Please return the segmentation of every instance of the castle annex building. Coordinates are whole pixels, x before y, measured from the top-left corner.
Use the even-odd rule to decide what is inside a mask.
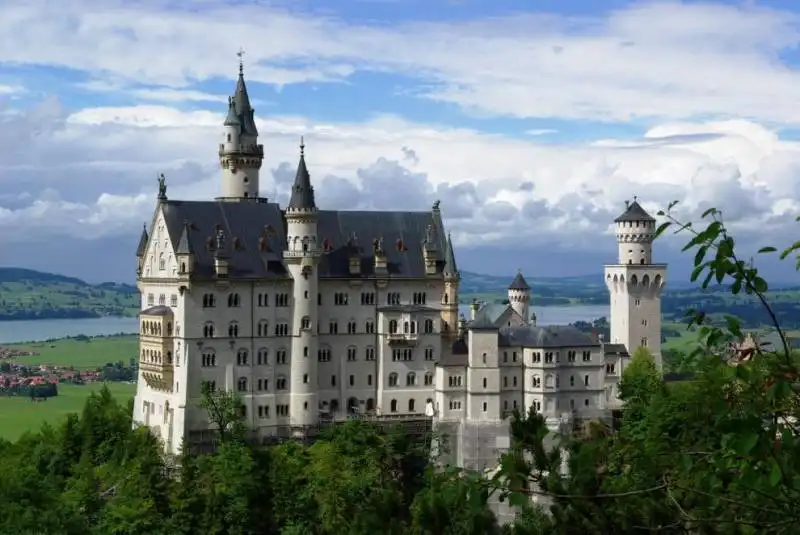
[[[452,243],[444,225],[438,201],[426,212],[331,211],[317,205],[302,142],[295,181],[286,208],[259,196],[259,173],[264,158],[241,66],[234,96],[230,98],[219,151],[222,174],[221,196],[211,201],[169,200],[164,178],[160,178],[158,202],[150,225],[143,230],[137,253],[137,282],[141,294],[139,379],[133,421],[147,426],[163,439],[166,451],[174,453],[209,430],[207,412],[198,406],[203,382],[240,394],[246,421],[258,436],[290,435],[318,424],[321,419],[344,417],[351,412],[403,416],[431,416],[443,420],[501,419],[507,410],[533,406],[546,413],[611,409],[616,399],[616,382],[629,352],[642,345],[657,353],[660,343],[660,292],[667,267],[651,263],[654,220],[634,201],[616,222],[620,264],[606,266],[606,282],[611,293],[611,339],[604,345],[570,327],[538,327],[530,310],[530,288],[520,273],[509,288],[509,305],[473,305],[469,320],[459,320],[459,275]]]

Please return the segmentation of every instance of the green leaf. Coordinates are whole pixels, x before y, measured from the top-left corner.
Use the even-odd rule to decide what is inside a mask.
[[[718,213],[717,209],[712,207],[703,212],[703,213],[700,218],[705,218],[709,216],[710,215],[715,215]]]
[[[780,466],[777,461],[773,461],[772,466],[769,477],[769,482],[772,487],[775,487],[779,485],[782,479],[782,472]]]
[[[759,277],[755,277],[752,281],[752,285],[755,291],[762,294],[768,291],[768,284],[763,278]]]
[[[691,282],[695,282],[706,267],[706,264],[703,264],[696,266],[693,270],[690,278]]]
[[[736,294],[740,293],[742,288],[742,279],[738,279],[733,282],[733,283],[731,287],[731,293],[735,295]]]
[[[670,203],[667,210],[670,211],[674,206],[678,205],[680,201],[676,200],[675,200],[671,202]],[[798,219],[800,222],[800,217]]]
[[[700,247],[699,247],[697,252],[695,256],[694,262],[695,266],[701,265],[702,264],[709,246],[704,245]]]
[[[779,257],[782,261],[783,260],[793,252],[799,249],[800,249],[800,241],[796,241],[789,247],[782,251]]]
[[[741,455],[745,456],[749,455],[758,442],[759,436],[757,432],[750,432],[741,436],[740,436],[736,442],[735,448],[737,453]]]
[[[734,335],[738,337],[742,337],[741,324],[739,320],[736,316],[726,315],[725,319],[729,332]]]
[[[778,250],[776,248],[771,246],[767,246],[760,249],[758,251],[759,254],[770,253],[775,252]]]
[[[656,231],[655,236],[656,238],[662,234],[666,229],[670,227],[672,223],[670,222],[665,222],[660,225]]]

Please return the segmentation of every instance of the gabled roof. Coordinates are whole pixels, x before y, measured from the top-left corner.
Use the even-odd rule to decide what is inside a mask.
[[[600,345],[588,334],[583,332],[572,326],[547,326],[543,327],[533,326],[522,326],[518,327],[505,327],[500,329],[499,338],[499,347],[551,348],[574,347],[595,347]]]
[[[485,329],[489,327],[499,328],[498,322],[503,315],[511,308],[509,304],[493,303],[485,304],[477,311],[474,319],[468,323],[468,328]]]
[[[657,221],[643,209],[636,199],[634,201],[628,204],[627,205],[625,212],[615,219],[615,223],[624,222],[634,222],[639,221],[652,222]]]

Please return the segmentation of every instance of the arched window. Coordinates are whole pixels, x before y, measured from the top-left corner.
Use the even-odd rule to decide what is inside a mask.
[[[408,402],[408,412],[412,412],[411,413],[415,412],[415,400],[413,399],[409,399]]]
[[[424,377],[424,383],[427,387],[428,386],[432,385],[434,381],[434,374],[431,372],[427,372]]]
[[[406,381],[406,385],[409,386],[414,386],[416,383],[416,375],[414,372],[410,372],[407,374]]]
[[[269,325],[267,321],[265,320],[260,320],[257,327],[257,332],[259,337],[267,337],[269,332]]]
[[[276,390],[286,390],[287,386],[287,380],[284,376],[279,376],[276,380],[275,384],[276,388]]]
[[[574,376],[570,376],[570,378],[569,383],[571,387],[574,386],[575,386],[575,378]]]
[[[301,321],[301,329],[310,329],[311,327],[311,321],[309,316],[304,316]]]
[[[397,401],[396,399],[392,399],[390,403],[390,411],[393,413],[397,412]]]
[[[410,332],[410,323],[407,321],[405,321],[403,327],[403,331],[406,335],[407,334]]]
[[[247,349],[243,348],[242,348],[238,350],[237,355],[237,365],[240,366],[247,366],[248,364],[248,353]]]
[[[397,386],[399,378],[398,374],[393,372],[389,375],[388,380],[389,386]]]
[[[231,322],[228,329],[228,336],[232,338],[238,337],[239,335],[239,328],[237,323],[235,322]]]
[[[389,334],[393,334],[397,333],[398,327],[398,322],[395,320],[390,320],[389,325]]]
[[[237,387],[239,392],[246,392],[248,389],[248,385],[247,378],[243,377],[240,377],[238,381]]]
[[[424,330],[425,334],[432,334],[434,330],[434,324],[432,319],[426,319],[424,323]]]
[[[259,348],[257,354],[257,364],[260,365],[267,365],[268,363],[268,352],[266,348]]]
[[[211,323],[206,323],[203,328],[203,336],[206,338],[213,338],[215,335],[214,325]]]

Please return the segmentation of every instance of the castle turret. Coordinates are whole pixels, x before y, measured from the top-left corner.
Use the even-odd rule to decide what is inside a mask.
[[[610,343],[624,344],[630,355],[639,347],[646,347],[654,357],[658,366],[661,367],[661,313],[660,298],[666,275],[666,264],[653,264],[652,245],[656,232],[656,220],[645,211],[634,196],[633,202],[626,202],[625,212],[614,220],[618,249],[618,263],[605,266],[605,281],[610,293]]]
[[[451,236],[448,234],[446,242],[445,255],[444,253],[445,263],[443,271],[444,289],[441,306],[441,314],[443,325],[442,331],[452,336],[457,336],[459,315],[458,310],[459,301],[460,275],[456,262]]]
[[[318,285],[317,269],[320,253],[317,231],[317,210],[314,193],[304,156],[304,145],[301,139],[300,150],[300,159],[288,206],[285,212],[287,227],[287,248],[284,252],[284,259],[294,280],[293,303],[292,344],[290,370],[290,423],[300,433],[302,426],[314,425],[318,422],[317,343],[316,333],[318,317],[317,301]]]
[[[512,308],[522,319],[523,324],[527,325],[530,321],[530,311],[531,289],[519,270],[516,276],[508,288],[508,299]]]
[[[263,159],[263,145],[258,144],[258,133],[255,122],[254,115],[243,74],[243,65],[240,60],[238,81],[234,95],[229,98],[227,114],[223,126],[223,140],[219,147],[219,157],[223,172],[222,189],[219,200],[238,201],[245,199],[255,199],[259,197],[259,174]]]

